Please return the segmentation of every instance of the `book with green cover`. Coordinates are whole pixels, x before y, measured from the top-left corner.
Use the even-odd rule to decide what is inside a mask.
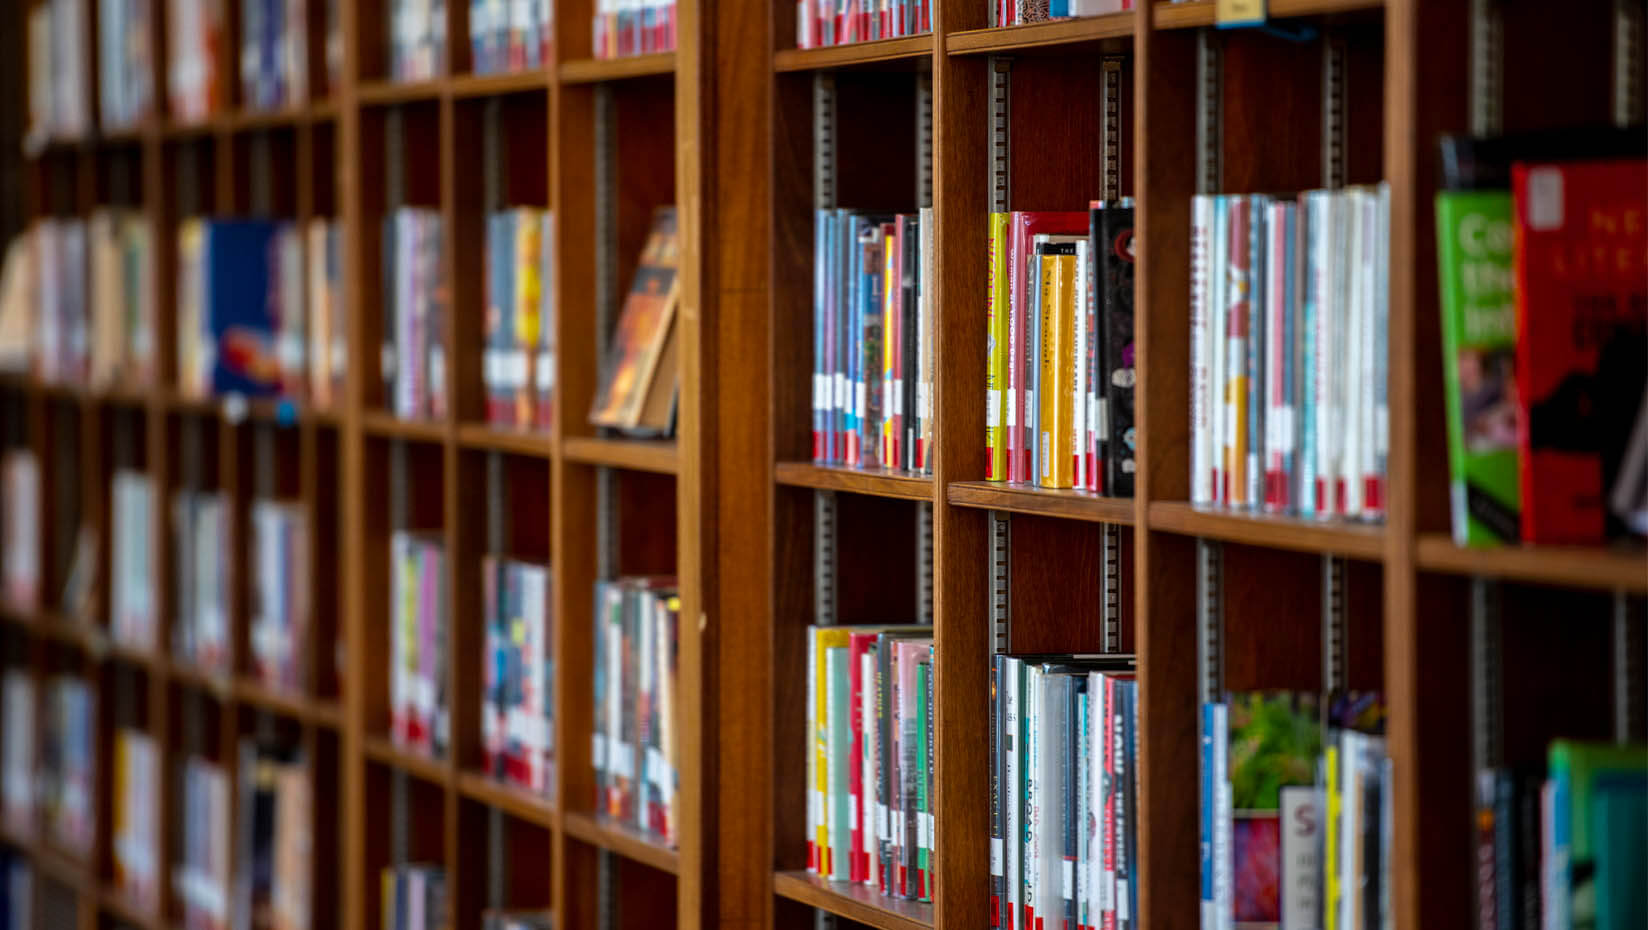
[[[1513,294],[1511,198],[1509,191],[1444,191],[1437,194],[1438,269],[1441,295],[1452,533],[1456,544],[1479,546],[1520,540],[1520,503],[1517,442],[1519,420],[1515,373],[1516,322]]]
[[[1643,925],[1619,921],[1623,916],[1648,912],[1648,890],[1641,881],[1642,866],[1648,855],[1640,820],[1613,823],[1603,817],[1643,809],[1641,798],[1648,785],[1648,746],[1603,744],[1556,740],[1549,749],[1549,772],[1554,785],[1551,847],[1557,864],[1551,885],[1563,898],[1555,908],[1573,930],[1606,930]]]

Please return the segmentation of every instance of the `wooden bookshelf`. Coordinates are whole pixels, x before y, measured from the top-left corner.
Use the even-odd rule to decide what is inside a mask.
[[[271,719],[296,730],[315,771],[317,928],[379,927],[378,871],[404,856],[446,867],[455,930],[494,904],[553,907],[558,927],[601,926],[603,877],[611,880],[622,926],[805,927],[815,908],[882,930],[976,927],[988,910],[988,705],[993,529],[1010,525],[1010,643],[1015,651],[1097,651],[1110,621],[1138,660],[1141,710],[1140,924],[1176,930],[1197,925],[1198,561],[1211,545],[1222,553],[1224,685],[1320,689],[1322,577],[1344,573],[1347,683],[1385,691],[1396,781],[1392,900],[1400,929],[1471,924],[1469,648],[1462,621],[1480,581],[1506,588],[1507,677],[1541,680],[1540,644],[1580,669],[1539,694],[1591,713],[1582,676],[1612,655],[1600,634],[1613,592],[1648,593],[1643,549],[1457,548],[1449,539],[1433,213],[1436,135],[1469,128],[1469,0],[1270,0],[1270,30],[1216,30],[1213,0],[1153,4],[1090,19],[991,28],[984,2],[935,0],[931,34],[828,48],[796,50],[793,3],[738,8],[682,0],[676,52],[602,61],[590,55],[592,0],[559,0],[552,62],[522,74],[470,74],[468,3],[447,2],[448,75],[407,84],[386,79],[388,0],[343,0],[343,78],[307,104],[266,112],[240,106],[237,68],[220,68],[222,112],[187,124],[160,113],[136,125],[49,143],[27,161],[30,216],[80,214],[118,202],[154,220],[161,384],[93,389],[0,376],[0,441],[35,450],[46,482],[75,512],[48,510],[39,534],[45,592],[61,591],[75,523],[92,526],[102,557],[84,624],[69,624],[51,593],[38,610],[0,609],[5,656],[35,676],[78,673],[97,689],[99,753],[120,725],[148,731],[168,766],[195,752],[232,767],[235,743]],[[1199,191],[1287,190],[1382,179],[1391,183],[1389,485],[1384,523],[1349,524],[1200,509],[1187,504],[1189,198]],[[984,481],[986,217],[997,189],[1009,209],[1077,208],[1097,196],[1133,196],[1137,205],[1138,468],[1136,497],[1124,500]],[[937,896],[931,904],[897,901],[804,872],[804,627],[815,618],[815,506],[828,499],[842,543],[832,567],[844,623],[929,610],[936,644]],[[144,469],[165,496],[189,485],[220,490],[239,507],[272,490],[303,503],[318,537],[310,688],[293,695],[251,683],[245,546],[233,542],[235,666],[224,676],[108,642],[108,481],[115,466]],[[841,470],[809,461],[815,80],[831,87],[834,204],[900,210],[935,207],[936,468],[929,477]],[[168,236],[182,216],[251,213],[259,202],[273,216],[341,222],[350,365],[346,394],[334,409],[188,398],[175,392],[176,261]],[[679,846],[597,817],[590,760],[592,585],[604,576],[659,573],[680,577]],[[479,563],[495,550],[550,565],[554,575],[556,784],[542,799],[481,775]],[[552,430],[518,432],[485,425],[479,366],[484,285],[479,221],[487,208],[521,203],[554,210],[557,367]],[[629,439],[587,426],[603,341],[656,205],[681,211],[680,402],[676,439]],[[449,226],[450,415],[412,422],[386,414],[380,375],[382,217],[402,203],[437,209]],[[437,533],[449,562],[451,751],[439,760],[401,750],[388,737],[388,539],[398,525]],[[1611,11],[1504,5],[1504,60],[1549,62],[1502,75],[1505,130],[1609,121]],[[88,864],[23,837],[8,840],[78,902],[78,930],[116,919],[148,929],[176,926],[179,902],[163,875],[158,913],[139,913],[112,885],[106,777],[99,778],[99,836]],[[169,618],[177,601],[169,533],[157,527],[154,549],[158,615]],[[1009,171],[992,177],[991,88],[1004,75]],[[1546,712],[1507,742],[1514,762],[1566,729]],[[498,901],[489,886],[492,831],[501,831],[511,877]],[[254,190],[253,147],[270,147],[271,190]],[[490,163],[483,125],[496,106],[507,128]],[[1552,643],[1540,640],[1538,609],[1573,626]],[[1338,110],[1323,105],[1329,58],[1343,80]],[[158,823],[182,816],[173,792],[155,788]],[[180,841],[163,827],[157,859],[169,868]],[[1103,615],[1103,584],[1119,585],[1118,617]],[[486,172],[500,174],[499,203],[487,203]],[[1218,128],[1198,143],[1198,112]]]

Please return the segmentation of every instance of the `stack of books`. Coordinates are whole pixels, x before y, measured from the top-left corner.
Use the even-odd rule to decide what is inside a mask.
[[[159,856],[159,828],[154,793],[160,774],[158,749],[153,739],[141,730],[122,726],[116,733],[114,746],[112,852],[116,885],[129,903],[145,913],[154,913],[158,907],[161,875]]]
[[[1091,201],[1088,211],[995,213],[990,216],[986,422],[987,480],[1028,484],[1051,489],[1076,489],[1120,497],[1133,496],[1136,439],[1134,413],[1134,205],[1129,197],[1115,202]]]
[[[384,316],[382,358],[382,373],[390,412],[403,419],[443,419],[448,413],[447,361],[449,295],[443,273],[445,234],[439,210],[402,207],[384,218],[383,243]]]
[[[605,59],[674,51],[677,39],[675,0],[596,0],[592,24],[594,58]]]
[[[916,35],[932,32],[932,0],[796,0],[797,47],[805,49]]]
[[[239,870],[236,877],[234,909],[238,927],[300,928],[309,926],[312,918],[313,822],[312,787],[313,771],[299,748],[284,744],[265,744],[253,739],[242,739],[239,748],[237,851]]]
[[[446,42],[447,32],[446,0],[392,0],[387,21],[391,79],[404,82],[428,80],[447,74]]]
[[[276,109],[300,104],[308,98],[308,43],[307,0],[241,0],[240,28],[241,32],[240,67],[242,105],[250,109]]]
[[[91,77],[87,64],[92,52],[86,8],[81,0],[46,0],[30,8],[27,16],[29,119],[26,142],[33,149],[53,140],[76,139],[91,130],[87,82]]]
[[[112,639],[121,646],[149,653],[158,646],[158,621],[155,591],[157,581],[153,559],[155,496],[153,479],[143,471],[120,469],[112,476],[110,494],[111,517],[110,630]]]
[[[172,870],[173,895],[180,903],[185,927],[206,930],[226,930],[231,920],[231,842],[232,830],[229,774],[216,762],[199,755],[190,755],[184,761],[181,775],[180,800],[188,814],[182,818],[181,850]]]
[[[63,675],[52,678],[46,685],[37,774],[37,799],[45,835],[57,848],[84,860],[92,856],[97,823],[96,768],[96,697],[93,685],[82,678]]]
[[[147,387],[155,382],[155,336],[157,321],[155,309],[154,256],[148,219],[141,211],[105,207],[92,213],[88,226],[91,269],[89,372],[91,386],[99,388],[117,385],[130,389]]]
[[[427,864],[407,864],[384,869],[381,878],[383,930],[441,930],[447,926],[446,917],[447,904],[445,872],[440,866]]]
[[[34,281],[37,291],[38,313],[34,335],[34,371],[41,381],[62,384],[85,384],[89,365],[89,345],[86,223],[80,219],[49,217],[36,221],[31,233],[35,257]]]
[[[810,626],[809,631],[807,726],[811,746],[807,758],[808,809],[807,834],[809,869],[824,878],[869,885],[885,896],[931,902],[934,891],[933,639],[931,627]]]
[[[232,646],[229,629],[229,553],[228,500],[221,492],[178,490],[172,501],[173,557],[177,613],[174,619],[172,652],[178,662],[203,674],[225,676],[231,672]]]
[[[216,114],[225,104],[218,67],[218,50],[227,39],[223,3],[219,0],[166,0],[167,40],[166,44],[168,108],[171,119],[180,123],[200,122]]]
[[[157,53],[155,24],[151,18],[152,7],[149,0],[98,0],[98,51],[100,120],[104,130],[132,127],[152,115],[154,104],[154,71]]]
[[[930,474],[936,451],[933,444],[934,315],[930,297],[933,221],[930,207],[917,214],[879,215],[842,210],[819,210],[815,216],[813,372],[813,460],[820,464]]]
[[[490,214],[487,220],[486,261],[486,323],[482,365],[488,423],[499,426],[548,430],[553,423],[554,349],[553,212],[522,206]]]
[[[473,72],[477,74],[494,74],[535,70],[546,67],[553,57],[554,6],[552,0],[469,0],[469,30]]]
[[[305,667],[311,624],[308,521],[302,503],[262,499],[251,503],[249,568],[252,582],[249,642],[253,678],[263,685],[286,693],[301,693],[308,684]]]
[[[1192,202],[1190,335],[1191,345],[1191,502],[1196,505],[1318,518],[1381,520],[1385,512],[1388,445],[1389,188],[1383,186],[1307,191],[1294,200],[1260,195],[1198,195]]]
[[[675,724],[679,596],[674,578],[627,578],[595,584],[594,682],[592,760],[596,775],[596,811],[615,823],[632,826],[668,846],[677,843],[677,772]]]
[[[391,538],[389,627],[390,639],[390,695],[392,740],[399,748],[436,758],[445,758],[449,740],[449,717],[446,658],[451,648],[447,638],[449,601],[444,547],[438,536],[397,530]]]
[[[485,631],[482,703],[482,740],[488,775],[532,793],[547,796],[552,792],[554,767],[553,638],[550,575],[546,566],[488,556],[483,563]]]

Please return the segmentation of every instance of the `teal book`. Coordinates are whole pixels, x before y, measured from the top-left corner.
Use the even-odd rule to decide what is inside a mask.
[[[1552,844],[1558,866],[1550,880],[1563,899],[1555,910],[1566,913],[1571,930],[1611,930],[1643,927],[1640,915],[1648,912],[1642,877],[1648,856],[1648,840],[1643,833],[1644,792],[1648,792],[1648,746],[1587,743],[1559,740],[1552,743],[1549,753],[1549,774],[1554,783]],[[1610,814],[1625,816],[1634,808],[1638,814],[1627,820],[1604,820]],[[1639,915],[1634,922],[1622,920],[1632,914]]]
[[[1444,191],[1437,194],[1438,278],[1440,283],[1452,533],[1456,544],[1478,546],[1521,540],[1518,446],[1519,411],[1515,366],[1517,331],[1513,295],[1512,240],[1512,203],[1509,191]]]
[[[828,685],[829,734],[828,739],[829,756],[827,766],[829,785],[829,841],[831,849],[832,878],[841,881],[850,881],[850,846],[851,824],[849,772],[852,764],[850,720],[850,676],[846,648],[831,647],[826,650]]]

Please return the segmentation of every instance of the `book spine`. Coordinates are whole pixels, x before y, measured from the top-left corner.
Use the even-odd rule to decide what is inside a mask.
[[[1248,327],[1245,343],[1246,374],[1244,403],[1246,407],[1245,471],[1247,504],[1250,509],[1263,510],[1264,401],[1265,372],[1263,350],[1266,338],[1265,325],[1266,291],[1265,265],[1266,247],[1265,210],[1270,198],[1254,194],[1249,199],[1249,294],[1247,302]]]
[[[825,334],[827,315],[826,299],[828,295],[827,282],[829,270],[827,241],[829,221],[827,210],[816,210],[814,216],[814,282],[812,418],[812,460],[819,463],[828,462],[826,447],[829,387],[827,381]]]
[[[1028,480],[1026,438],[1025,395],[1027,324],[1027,308],[1025,272],[1027,263],[1028,239],[1022,214],[1012,213],[1008,215],[1007,270],[1009,318],[1008,327],[1007,389],[1004,424],[1008,459],[1006,480],[1013,483]]]
[[[1007,401],[1009,390],[1007,372],[1010,345],[1007,270],[1007,234],[1009,213],[991,213],[989,220],[989,268],[990,284],[987,296],[988,357],[986,411],[986,480],[1003,481],[1007,478],[1007,450],[1003,430],[1008,428]]]
[[[992,655],[990,679],[990,693],[992,708],[990,719],[991,834],[990,847],[991,878],[990,907],[990,926],[997,928],[1004,927],[1001,909],[1006,899],[1003,843],[1005,816],[1003,808],[1004,795],[1003,791],[1005,740],[1005,664],[1008,660],[1004,655]]]

